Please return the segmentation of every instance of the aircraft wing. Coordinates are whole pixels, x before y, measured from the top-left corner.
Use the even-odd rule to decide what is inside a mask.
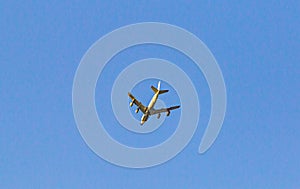
[[[171,110],[173,110],[178,108],[181,106],[175,106],[167,108],[156,109],[152,109],[150,112],[151,115],[158,114],[165,112],[167,112],[167,114],[165,115],[169,116]]]
[[[138,106],[138,110],[139,108],[145,115],[147,108],[140,102],[130,93],[128,93],[128,96],[131,98],[132,102],[130,104],[131,107],[133,102],[136,106]]]

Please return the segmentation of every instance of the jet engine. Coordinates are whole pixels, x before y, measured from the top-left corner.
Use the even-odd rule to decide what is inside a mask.
[[[136,113],[138,113],[139,112],[139,108],[137,108],[135,112]]]
[[[166,116],[169,116],[170,115],[170,111],[167,111]]]
[[[157,119],[159,119],[161,115],[160,112],[159,114],[158,112]]]
[[[130,107],[134,106],[133,105],[133,101],[131,102],[130,103]]]

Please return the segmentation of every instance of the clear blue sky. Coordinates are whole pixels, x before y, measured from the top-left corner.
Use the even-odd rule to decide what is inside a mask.
[[[130,3],[115,1],[92,1],[86,2],[72,1],[36,1],[1,1],[0,6],[0,69],[0,188],[250,188],[300,188],[300,152],[299,148],[300,124],[300,5],[299,1],[250,1],[246,2],[232,1],[215,3],[211,1],[193,2],[175,1],[134,1]],[[100,37],[121,26],[146,21],[152,21],[170,23],[186,29],[198,36],[212,51],[222,70],[226,84],[228,101],[227,112],[223,127],[219,136],[210,150],[203,155],[197,154],[199,144],[209,117],[209,91],[204,80],[199,73],[199,79],[204,81],[197,86],[200,92],[202,117],[195,135],[188,146],[177,156],[168,163],[148,169],[139,170],[122,168],[106,162],[93,153],[84,142],[77,129],[72,112],[72,86],[74,75],[81,58],[90,46]],[[122,54],[113,61],[123,60],[128,62],[139,59],[160,56],[160,51],[152,47],[140,47],[143,49]],[[139,143],[139,139],[148,144],[150,140],[144,137],[133,139],[127,134],[118,133],[114,135],[112,129],[112,135],[133,146]],[[164,57],[173,60],[182,60],[175,52],[162,49]],[[112,81],[120,68],[111,68],[112,77],[102,77],[103,81]],[[164,140],[157,133],[154,140]],[[186,67],[195,76],[193,67]],[[97,94],[101,95],[97,85]],[[171,134],[166,130],[163,134]]]

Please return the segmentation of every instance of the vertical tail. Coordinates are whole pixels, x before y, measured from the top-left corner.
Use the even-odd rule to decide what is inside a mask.
[[[160,80],[158,83],[158,87],[156,88],[153,86],[151,86],[151,87],[155,94],[156,93],[162,94],[168,92],[168,90],[160,90],[160,82],[161,84]]]
[[[158,88],[157,88],[159,92],[160,88],[160,80],[158,83]]]

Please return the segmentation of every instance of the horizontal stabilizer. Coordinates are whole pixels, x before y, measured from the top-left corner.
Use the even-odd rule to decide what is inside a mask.
[[[170,90],[161,90],[160,89],[159,94],[162,94],[168,92]]]
[[[153,86],[151,86],[151,89],[155,92],[153,93],[157,93],[158,89]]]
[[[151,88],[154,92],[155,93],[159,92],[159,94],[162,94],[167,92],[170,90],[159,90],[153,86],[151,86]]]

